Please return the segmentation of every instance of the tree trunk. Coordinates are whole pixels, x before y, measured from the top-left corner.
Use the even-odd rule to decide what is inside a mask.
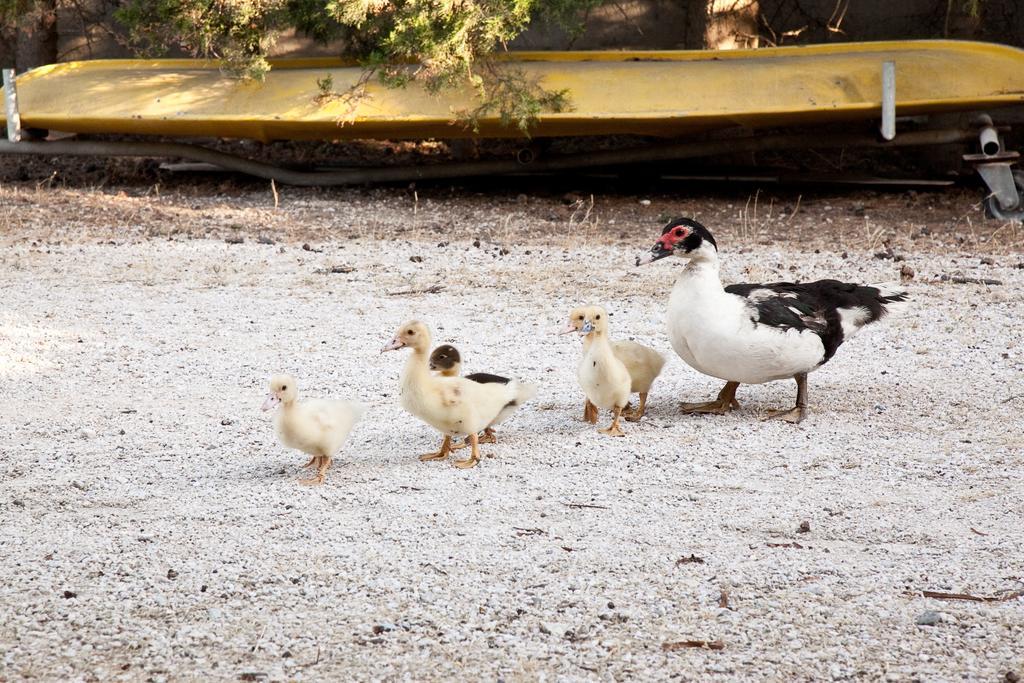
[[[38,66],[55,63],[58,56],[58,33],[56,0],[43,0],[38,3],[18,21],[15,55],[15,65],[18,71],[22,72]]]

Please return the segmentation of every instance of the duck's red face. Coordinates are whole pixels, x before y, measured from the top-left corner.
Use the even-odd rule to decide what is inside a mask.
[[[663,228],[661,236],[652,247],[650,255],[637,258],[637,266],[653,262],[677,253],[683,255],[688,254],[699,248],[705,241],[715,246],[714,240],[706,228],[692,219],[680,218],[670,222]]]

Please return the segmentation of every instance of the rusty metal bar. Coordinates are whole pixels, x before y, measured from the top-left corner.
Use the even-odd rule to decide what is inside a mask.
[[[814,148],[878,148],[951,144],[976,139],[977,129],[937,129],[903,133],[893,141],[881,141],[875,135],[859,134],[811,133],[781,134],[670,144],[541,158],[526,166],[514,159],[407,166],[356,168],[328,171],[303,171],[284,168],[191,144],[137,141],[26,141],[18,143],[0,140],[0,154],[21,154],[91,156],[167,157],[188,159],[213,164],[224,169],[296,186],[336,185],[445,179],[477,176],[551,172],[594,167],[623,165],[706,157],[727,153]]]

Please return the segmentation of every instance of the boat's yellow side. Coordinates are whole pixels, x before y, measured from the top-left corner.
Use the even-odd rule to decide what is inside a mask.
[[[896,62],[898,115],[994,108],[1024,102],[1024,50],[994,44],[953,41],[906,41],[727,51],[515,53],[501,59],[506,68],[520,68],[548,89],[568,89],[572,111],[541,115],[533,136],[589,135],[623,133],[670,135],[733,125],[757,127],[878,118],[880,110],[882,62]],[[338,93],[359,80],[361,68],[338,60],[301,59],[276,61],[263,82],[242,82],[223,75],[215,63],[196,60],[106,60],[64,63],[39,68],[20,76],[17,80],[22,126],[76,132],[276,139],[395,138],[462,137],[474,134],[455,121],[475,104],[467,91],[432,94],[417,86],[391,90],[371,80],[364,96],[355,103],[317,101],[317,80],[330,76]],[[481,119],[480,136],[515,136],[518,131],[503,128],[495,116]]]

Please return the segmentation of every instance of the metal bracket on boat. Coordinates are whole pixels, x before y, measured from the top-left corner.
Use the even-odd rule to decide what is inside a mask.
[[[882,114],[880,131],[883,138],[890,141],[894,139],[896,132],[896,74],[894,61],[885,61],[882,65]]]
[[[18,108],[14,69],[2,69],[2,75],[7,133],[7,139],[11,142],[21,142],[23,132],[21,128],[20,119],[20,114]]]
[[[999,130],[986,113],[976,119],[981,153],[963,155],[964,161],[973,165],[991,193],[985,200],[986,211],[993,217],[1005,220],[1024,220],[1024,173],[1010,168],[1021,158],[1018,152],[1004,150]]]

